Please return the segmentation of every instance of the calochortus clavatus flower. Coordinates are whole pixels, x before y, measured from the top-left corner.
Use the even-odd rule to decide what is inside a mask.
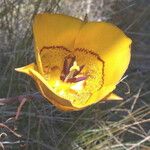
[[[103,100],[116,99],[121,99],[120,97],[112,93],[116,86],[119,82],[128,67],[130,59],[130,51],[131,39],[126,36],[119,28],[112,24],[104,22],[91,22],[83,21],[79,19],[73,17],[57,14],[49,14],[45,13],[36,15],[33,22],[33,28],[35,48],[36,63],[30,64],[24,67],[18,68],[16,70],[27,74],[32,77],[35,81],[39,90],[44,97],[50,102],[60,109],[68,111],[79,110],[98,102]]]

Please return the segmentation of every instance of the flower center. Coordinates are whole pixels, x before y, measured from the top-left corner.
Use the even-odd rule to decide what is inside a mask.
[[[63,67],[60,77],[60,79],[65,82],[75,83],[81,81],[86,80],[87,78],[87,76],[83,75],[81,72],[83,69],[85,65],[79,66],[78,65],[76,59],[76,57],[74,56],[72,57],[68,56],[66,57],[65,58]]]

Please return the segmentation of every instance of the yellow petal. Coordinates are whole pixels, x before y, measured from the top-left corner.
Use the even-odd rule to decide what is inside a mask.
[[[15,68],[16,71],[24,73],[30,76],[32,76],[31,71],[30,73],[30,69],[36,69],[38,67],[33,63],[32,63],[28,65],[23,67],[17,68]]]
[[[82,71],[82,74],[83,72],[84,76],[87,76],[86,83],[86,85],[84,89],[86,91],[91,91],[89,92],[93,93],[98,90],[102,87],[104,83],[103,84],[104,80],[103,78],[104,74],[104,63],[102,59],[102,61],[98,59],[96,58],[98,57],[93,56],[93,55],[90,51],[86,49],[87,50],[81,49],[79,48],[74,51],[74,55],[75,55],[77,59],[76,60],[79,66],[81,66],[85,65],[85,66]]]
[[[107,101],[108,100],[123,100],[123,98],[113,93],[110,94],[103,99]]]
[[[44,78],[38,73],[36,68],[37,68],[34,63],[30,64],[26,66],[19,68],[14,69],[19,72],[21,72],[27,74],[32,77],[35,81],[38,88],[42,95],[50,102],[58,108],[65,111],[75,111],[80,109],[78,108],[76,108],[71,105],[71,103],[66,100],[65,100],[60,97],[59,97],[53,93],[51,88],[50,86]]]
[[[81,29],[76,39],[75,46],[75,50],[81,48],[81,51],[90,52],[94,56],[97,58],[102,58],[100,59],[104,61],[104,86],[108,86],[110,85],[117,84],[126,70],[128,66],[130,59],[130,48],[131,40],[117,27],[109,23],[101,22],[89,22],[84,25]]]
[[[113,91],[116,87],[114,85],[112,86],[102,87],[101,89],[92,94],[90,98],[86,101],[79,101],[77,100],[72,103],[73,106],[77,108],[82,108],[83,106],[86,107],[93,104],[97,103],[98,101],[102,101],[107,95]]]
[[[35,45],[35,51],[38,68],[38,69],[42,75],[45,69],[41,67],[49,66],[52,67],[57,62],[60,68],[60,64],[63,64],[64,59],[64,55],[68,54],[67,52],[73,51],[72,50],[74,45],[75,39],[82,25],[83,24],[81,20],[68,16],[56,14],[50,14],[44,13],[46,14],[40,14],[36,15],[33,24],[34,41]]]
[[[36,47],[35,48],[36,50],[40,50],[44,47],[49,46],[63,46],[66,48],[71,50],[73,47],[75,39],[83,23],[81,20],[68,16],[57,14],[50,14],[44,13],[46,14],[39,14],[35,16],[33,24],[34,39]]]
[[[43,76],[44,72],[44,69],[43,64],[45,63],[42,63],[42,61],[41,57],[39,53],[36,53],[36,56],[38,68],[39,74],[40,72]]]
[[[91,83],[90,81],[88,86],[91,90],[89,91],[93,91],[92,88],[96,90],[92,95],[90,98],[85,101],[80,101],[78,100],[74,101],[73,106],[76,107],[80,108],[84,106],[87,106],[102,100],[110,93],[113,91],[126,70],[128,66],[130,59],[130,48],[131,40],[117,27],[109,23],[102,22],[100,23],[90,22],[92,23],[86,23],[81,29],[76,39],[75,44],[74,54],[75,54],[77,58],[77,62],[79,62],[79,66],[81,64],[86,64],[85,70],[87,67],[90,72],[91,78],[93,78],[92,82]],[[83,58],[84,55],[84,60]]]
[[[65,111],[72,111],[79,110],[79,108],[77,108],[73,107],[69,101],[62,98],[58,96],[53,92],[52,93],[52,89],[51,87],[48,83],[36,70],[32,69],[29,71],[31,72],[33,77],[36,82],[39,89],[43,96],[50,102],[58,108]]]

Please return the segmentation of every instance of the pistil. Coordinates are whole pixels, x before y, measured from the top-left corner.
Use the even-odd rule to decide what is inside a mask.
[[[83,75],[81,76],[80,74],[83,69],[85,65],[79,66],[78,66],[76,61],[76,57],[75,56],[73,57],[67,58],[67,57],[65,58],[62,72],[61,73],[60,79],[65,82],[69,82],[74,83],[88,79],[87,78],[87,76],[83,76]]]

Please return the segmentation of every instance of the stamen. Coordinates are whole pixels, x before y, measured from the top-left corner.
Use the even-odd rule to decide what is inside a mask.
[[[73,56],[71,59],[70,66],[69,64],[69,69],[73,66],[75,59],[76,61],[76,56]]]
[[[67,75],[69,72],[68,62],[66,58],[65,59],[64,64],[63,68],[65,68],[63,70],[65,75]]]
[[[66,57],[64,61],[63,69],[60,76],[60,79],[65,82],[70,82],[74,83],[85,80],[86,78],[87,80],[87,76],[75,77],[80,74],[83,69],[85,65],[79,66],[77,64],[76,60],[76,56],[73,57],[69,58]],[[69,60],[70,59],[72,60]]]
[[[73,77],[77,76],[80,72],[81,74],[81,72],[83,69],[85,65],[84,65],[80,66],[80,68],[78,72],[77,69],[74,73]]]
[[[69,81],[67,80],[73,78],[73,75],[75,70],[71,70],[73,71],[70,71],[68,75],[66,77],[64,81],[65,82]]]
[[[65,78],[69,72],[69,66],[67,58],[65,58],[62,72],[61,73],[60,79],[64,81],[65,79]]]
[[[87,79],[87,76],[84,76],[76,78],[76,81],[75,82],[83,81],[83,80]]]
[[[76,78],[71,78],[67,80],[67,82],[76,83]]]
[[[87,76],[81,76],[83,77],[79,77],[75,78],[76,77],[72,78],[70,78],[66,81],[68,82],[70,82],[74,83],[82,81],[87,79]]]

